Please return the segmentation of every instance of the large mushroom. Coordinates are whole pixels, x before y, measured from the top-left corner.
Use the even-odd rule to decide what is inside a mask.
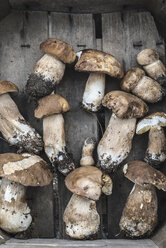
[[[143,67],[149,76],[157,81],[161,84],[165,83],[166,79],[166,69],[164,65],[159,58],[159,53],[156,51],[152,49],[143,49],[137,56],[137,60],[138,64],[143,65]]]
[[[89,72],[90,74],[88,80],[87,79],[85,90],[83,96],[82,105],[84,109],[95,112],[99,110],[100,109],[102,105],[101,103],[104,96],[105,90],[105,74],[106,74],[112,77],[118,78],[122,78],[124,74],[122,66],[118,60],[113,56],[109,54],[105,53],[101,51],[89,49],[90,50],[84,50],[77,53],[77,55],[79,59],[75,66],[75,70],[79,71],[80,72]]]
[[[8,153],[0,154],[0,177],[2,177],[2,180],[0,188],[0,228],[6,231],[11,233],[15,233],[27,230],[31,223],[32,219],[30,212],[30,209],[27,204],[25,199],[26,191],[26,186],[43,186],[47,185],[51,182],[52,178],[52,174],[48,167],[47,163],[39,156],[26,153],[20,154]]]
[[[7,140],[10,145],[13,145],[19,148],[18,152],[21,152],[25,150],[28,152],[38,154],[43,148],[43,143],[41,137],[36,131],[35,129],[30,126],[30,125],[24,118],[20,113],[17,106],[8,93],[11,92],[18,92],[18,88],[17,87],[14,83],[7,81],[0,81],[0,131],[5,139]]]
[[[112,192],[112,182],[111,178],[107,175],[102,173],[98,168],[94,167],[94,161],[92,155],[95,145],[93,138],[87,138],[84,143],[82,154],[82,158],[81,159],[83,167],[78,168],[72,172],[66,177],[65,182],[66,185],[69,190],[74,193],[71,198],[65,210],[64,214],[63,219],[66,225],[66,233],[71,237],[77,239],[82,239],[87,238],[97,232],[99,228],[100,222],[100,217],[96,209],[96,200],[98,200],[101,194],[101,191],[107,195],[110,195]]]
[[[105,107],[112,110],[113,113],[110,119],[109,123],[105,132],[103,136],[98,145],[97,149],[99,162],[99,166],[103,169],[110,172],[116,169],[119,164],[127,157],[131,149],[132,145],[132,140],[135,132],[136,124],[136,118],[140,118],[146,114],[148,110],[148,107],[142,100],[135,96],[121,91],[112,91],[106,94],[102,102]]]
[[[121,230],[125,232],[127,236],[138,238],[136,237],[148,236],[152,233],[154,229],[157,224],[158,218],[157,212],[158,206],[157,197],[155,187],[164,191],[166,191],[166,176],[159,171],[150,166],[144,162],[140,161],[133,161],[126,164],[123,169],[125,177],[135,183],[135,184],[128,198],[121,217],[120,222],[120,226]]]
[[[156,81],[149,77],[145,76],[145,72],[141,69],[136,67],[134,67],[127,71],[127,72],[121,83],[121,89],[128,92],[132,92],[135,95],[139,97],[145,101],[150,103],[154,103],[160,101],[162,98],[164,94],[164,92],[160,84]]]
[[[65,69],[65,63],[66,63],[70,64],[74,62],[76,58],[76,54],[73,48],[68,44],[62,41],[55,38],[49,38],[40,44],[40,49],[44,52],[46,53],[37,63],[34,69],[34,71],[29,77],[28,82],[27,80],[26,90],[27,94],[28,94],[33,97],[42,97],[51,94],[51,92],[55,89],[55,85],[59,84],[59,83],[63,77]]]
[[[65,112],[69,111],[70,107],[69,104],[65,98],[57,94],[53,94],[42,98],[38,101],[38,106],[35,110],[35,117],[38,118],[43,118],[43,131],[44,149],[46,154],[54,167],[57,167],[60,172],[64,175],[67,175],[70,171],[74,169],[75,167],[73,160],[69,153],[67,152],[66,145],[65,134],[64,123],[64,119],[62,113]]]
[[[158,166],[160,164],[165,161],[166,157],[166,140],[163,128],[164,127],[166,126],[166,114],[162,112],[157,112],[147,116],[137,123],[136,133],[140,135],[148,131],[149,131],[149,136],[148,147],[146,151],[144,160],[148,163],[154,166]]]

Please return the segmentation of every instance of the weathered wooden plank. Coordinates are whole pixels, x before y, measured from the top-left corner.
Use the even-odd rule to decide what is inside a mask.
[[[67,146],[70,152],[72,153],[77,166],[79,166],[79,162],[81,155],[82,146],[85,139],[90,136],[94,136],[98,140],[98,127],[96,117],[80,108],[80,105],[88,74],[84,73],[79,73],[74,70],[74,66],[67,66],[64,77],[61,83],[56,87],[56,92],[66,97],[70,104],[71,108],[69,112],[64,114],[66,134]],[[61,14],[51,13],[51,24],[50,37],[56,37],[65,41],[72,45],[76,51],[83,49],[90,48],[95,48],[96,45],[95,42],[93,20],[92,15],[68,14]],[[59,175],[59,194],[61,198],[60,214],[59,227],[60,233],[60,237],[66,237],[64,230],[64,224],[62,220],[63,213],[66,206],[69,200],[71,195],[64,185],[64,177]]]
[[[0,79],[6,79],[16,83],[19,88],[23,91],[28,76],[32,71],[34,65],[41,55],[39,48],[39,44],[42,40],[47,38],[48,32],[48,22],[47,13],[35,12],[30,13],[28,12],[16,12],[18,11],[12,13],[0,22],[0,54],[1,52],[0,61]],[[54,237],[53,203],[52,198],[53,194],[52,189],[52,185],[41,188],[38,187],[34,188],[28,188],[27,193],[28,202],[32,210],[33,222],[31,228],[19,237]],[[33,102],[29,102],[22,92],[17,97],[16,94],[12,95],[20,110],[23,115],[41,135],[42,133],[42,122],[35,119],[33,115],[34,107],[35,107]],[[0,151],[1,153],[8,152],[16,152],[14,148],[9,147],[5,141],[1,140]]]
[[[0,21],[2,19],[9,14],[10,10],[10,8],[9,1],[7,0],[1,0],[0,3]]]
[[[103,51],[111,53],[120,60],[124,67],[125,71],[133,66],[137,66],[136,59],[136,55],[139,51],[149,47],[156,49],[160,52],[162,59],[164,59],[165,50],[163,41],[159,36],[158,32],[155,25],[153,18],[150,13],[146,12],[127,11],[122,13],[103,14],[102,17],[103,28],[102,26],[103,34]],[[114,188],[112,196],[108,199],[108,212],[109,238],[114,237],[119,234],[119,223],[120,217],[122,213],[123,208],[132,185],[132,183],[127,180],[123,177],[122,169],[120,167],[112,177],[113,177]],[[143,160],[148,141],[148,134],[142,136],[135,136],[133,142],[133,147],[131,152],[128,158],[121,164],[125,164],[126,161],[133,160]],[[107,77],[107,86],[106,91],[116,90],[120,89],[119,84],[119,80],[115,80]],[[164,107],[166,99],[160,103],[155,104],[150,106],[150,112],[159,111],[166,111],[165,107]],[[111,114],[110,111],[106,111],[105,119],[106,127],[107,125]]]

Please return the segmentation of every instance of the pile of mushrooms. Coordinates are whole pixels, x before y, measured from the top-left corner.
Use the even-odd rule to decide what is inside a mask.
[[[45,96],[50,94],[54,90],[56,85],[62,80],[65,70],[65,63],[70,64],[74,62],[76,58],[76,54],[73,48],[68,44],[62,41],[55,38],[50,38],[40,44],[40,49],[44,52],[46,53],[37,63],[34,69],[34,71],[29,77],[26,87],[26,93],[32,97],[36,98]]]
[[[157,225],[158,217],[157,213],[158,207],[157,197],[155,187],[161,190],[166,191],[166,176],[162,173],[144,162],[140,161],[131,161],[124,166],[123,170],[125,177],[132,181],[135,184],[128,198],[121,217],[120,222],[120,226],[121,230],[125,232],[127,236],[132,237],[138,237],[149,236],[153,231],[156,225]]]
[[[35,110],[35,114],[34,114],[36,118],[43,118],[43,132],[44,148],[45,152],[52,164],[54,168],[58,168],[58,169],[63,175],[67,175],[71,170],[75,169],[75,166],[73,160],[71,156],[67,151],[66,147],[65,134],[64,123],[64,119],[62,113],[65,112],[69,111],[70,107],[69,104],[65,98],[57,94],[53,94],[42,98],[38,101],[38,106]]]
[[[73,194],[65,210],[64,214],[63,219],[66,225],[66,234],[70,236],[71,238],[80,239],[88,238],[92,235],[96,234],[99,228],[100,222],[100,218],[98,213],[96,209],[96,202],[99,198],[102,192],[107,195],[110,195],[112,192],[112,181],[109,175],[103,174],[101,170],[93,166],[94,162],[92,155],[95,145],[93,138],[87,138],[84,143],[82,152],[81,165],[82,167],[78,168],[73,171],[66,177],[65,182],[66,186]]]
[[[2,177],[2,180],[0,188],[0,228],[6,231],[11,233],[15,233],[27,230],[30,225],[32,221],[32,217],[30,213],[30,209],[27,204],[25,199],[26,191],[26,186],[44,186],[49,184],[52,180],[53,176],[51,172],[48,167],[47,163],[39,156],[26,153],[20,154],[9,153],[0,154],[0,177]]]
[[[79,59],[75,66],[75,70],[79,71],[80,72],[90,72],[89,78],[88,78],[83,96],[82,105],[84,109],[94,112],[98,111],[101,107],[102,105],[101,103],[105,93],[105,74],[115,78],[122,78],[124,74],[122,66],[118,60],[113,56],[111,55],[98,50],[87,49],[79,52],[78,51],[77,55]]]
[[[136,123],[136,119],[144,116],[148,111],[148,107],[142,100],[135,96],[121,91],[112,91],[106,94],[102,102],[103,106],[107,107],[108,109],[112,109],[113,114],[112,115],[106,130],[103,136],[98,145],[97,149],[99,162],[99,166],[103,169],[110,172],[114,171],[117,167],[128,155],[131,149],[132,145],[132,140],[135,133]]]

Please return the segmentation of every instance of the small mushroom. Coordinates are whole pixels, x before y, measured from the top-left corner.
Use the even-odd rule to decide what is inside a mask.
[[[143,67],[149,76],[157,81],[161,84],[165,83],[166,79],[166,69],[163,63],[159,60],[159,56],[158,52],[152,49],[143,49],[137,56],[137,60],[138,64],[143,65]]]
[[[145,101],[150,103],[154,103],[160,101],[162,98],[164,94],[164,92],[160,84],[154,80],[149,77],[145,76],[145,72],[141,69],[136,67],[133,67],[127,72],[121,83],[121,89],[125,91],[130,92],[130,91],[135,95],[139,97]]]
[[[137,97],[125,92],[119,91],[112,91],[106,94],[102,102],[105,107],[112,110],[113,113],[110,119],[109,123],[105,132],[103,136],[98,145],[97,152],[98,152],[99,166],[103,169],[110,172],[116,169],[119,164],[127,157],[131,149],[132,145],[132,140],[135,132],[136,124],[136,118],[139,118],[143,116],[147,113],[148,109],[147,105],[143,101]]]
[[[87,138],[84,143],[82,151],[82,157],[81,159],[83,167],[77,169],[72,172],[66,177],[65,182],[66,185],[69,190],[74,193],[71,198],[65,210],[64,214],[63,219],[66,225],[66,233],[71,237],[76,239],[80,239],[87,238],[97,232],[99,228],[100,222],[100,217],[97,211],[96,206],[96,200],[98,200],[101,194],[101,189],[106,195],[110,195],[112,192],[112,181],[109,175],[104,174],[97,168],[93,166],[94,162],[92,155],[95,147],[95,142],[93,138]]]
[[[105,74],[107,74],[112,77],[118,78],[122,78],[124,74],[122,66],[118,60],[113,56],[109,54],[105,53],[101,51],[89,49],[90,50],[84,50],[77,53],[77,57],[78,55],[79,59],[74,69],[80,72],[89,72],[90,74],[89,78],[88,78],[83,96],[82,105],[84,109],[95,112],[99,110],[100,109],[102,105],[101,103],[104,96],[105,90]]]
[[[137,135],[138,134],[142,134],[148,131],[149,131],[149,136],[148,147],[146,151],[144,160],[153,166],[157,166],[166,160],[166,140],[163,128],[164,127],[166,126],[166,114],[162,112],[157,112],[150,115],[145,117],[145,118],[138,122],[136,130]]]
[[[31,223],[32,219],[30,212],[30,209],[27,204],[25,199],[26,191],[26,186],[44,186],[50,184],[52,178],[52,174],[48,168],[47,163],[43,159],[36,155],[32,155],[27,153],[20,154],[8,153],[0,154],[0,177],[2,177],[2,182],[0,188],[0,228],[6,231],[11,233],[15,233],[27,230]]]
[[[121,230],[125,232],[127,236],[132,237],[137,237],[148,236],[152,233],[154,229],[157,224],[158,218],[157,212],[158,206],[156,191],[154,185],[159,189],[166,191],[166,176],[159,171],[153,168],[144,162],[140,161],[133,161],[126,164],[123,169],[125,177],[135,183],[135,184],[128,198],[121,217],[120,222],[120,226]]]
[[[37,133],[35,129],[31,127],[29,123],[28,123],[20,113],[17,106],[8,93],[11,92],[18,92],[18,89],[16,85],[11,82],[7,81],[0,81],[0,131],[5,139],[7,140],[10,145],[13,145],[19,148],[18,152],[21,152],[25,150],[28,152],[38,154],[43,148],[43,143],[40,135]]]
[[[76,58],[76,54],[73,48],[68,44],[62,41],[55,38],[49,38],[40,44],[40,49],[44,52],[46,53],[37,63],[34,69],[34,71],[30,76],[27,82],[26,89],[27,94],[33,97],[37,98],[38,97],[42,97],[51,94],[51,92],[55,89],[55,85],[59,84],[59,83],[63,77],[65,69],[65,63],[66,63],[70,64],[74,62]]]
[[[69,104],[65,98],[57,94],[53,94],[42,98],[38,101],[38,106],[35,110],[35,117],[38,118],[43,118],[43,134],[44,146],[45,152],[54,167],[58,167],[58,169],[63,175],[67,175],[69,172],[75,168],[75,166],[71,156],[70,155],[67,151],[66,147],[65,134],[64,123],[64,119],[62,114],[63,112],[67,112],[70,108]]]

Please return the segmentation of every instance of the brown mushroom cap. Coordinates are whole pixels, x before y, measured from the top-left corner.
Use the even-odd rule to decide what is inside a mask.
[[[65,180],[66,187],[73,193],[82,196],[84,196],[93,200],[98,200],[101,194],[102,180],[102,171],[97,168],[93,166],[84,166],[86,167],[81,167],[76,169],[69,174],[68,175]]]
[[[69,111],[70,107],[69,104],[65,98],[60,95],[56,94],[54,94],[41,98],[38,102],[38,106],[35,110],[34,114],[36,118],[41,118],[55,114],[57,114]]]
[[[48,167],[47,163],[40,157],[39,156],[26,153],[21,154],[7,153],[3,153],[5,154],[0,154],[0,177],[3,177],[15,182],[17,182],[25,186],[44,186],[50,184],[51,180],[52,180],[53,176],[51,172]]]
[[[132,181],[132,182],[137,184],[139,185],[150,184],[157,187],[159,189],[166,191],[166,177],[164,174],[157,170],[152,167],[146,163],[141,161],[131,161],[126,164],[123,169],[125,177]]]
[[[139,98],[131,94],[121,91],[112,91],[108,93],[107,93],[103,99],[102,102],[103,106],[107,107],[108,109],[112,109],[112,111],[117,117],[122,118],[139,118],[145,115],[148,111],[148,106]]]
[[[147,116],[138,122],[136,130],[137,135],[138,134],[142,134],[150,130],[150,128],[154,126],[158,126],[165,127],[166,125],[166,114],[162,112],[157,112]]]
[[[138,52],[137,59],[138,64],[143,65],[148,65],[158,60],[159,60],[159,56],[158,52],[152,49],[146,49],[142,50],[139,54]]]
[[[68,44],[63,41],[60,40],[55,38],[49,38],[40,44],[40,49],[46,53],[50,54],[51,55],[55,56],[61,60],[62,62],[71,64],[72,63],[74,62],[76,58],[76,54],[74,50],[71,45]]]
[[[13,83],[9,81],[4,80],[0,80],[0,95],[3,94],[10,92],[18,92],[19,90],[17,86]]]
[[[141,69],[136,67],[134,67],[129,70],[128,70],[121,83],[121,89],[128,92],[132,91],[143,76],[145,76],[145,72]]]
[[[82,72],[97,72],[104,73],[116,78],[122,78],[124,74],[124,72],[122,66],[118,60],[113,56],[109,54],[105,53],[101,51],[89,49],[90,50],[84,50],[78,53],[82,54],[81,55],[78,61],[75,66],[75,70]]]

